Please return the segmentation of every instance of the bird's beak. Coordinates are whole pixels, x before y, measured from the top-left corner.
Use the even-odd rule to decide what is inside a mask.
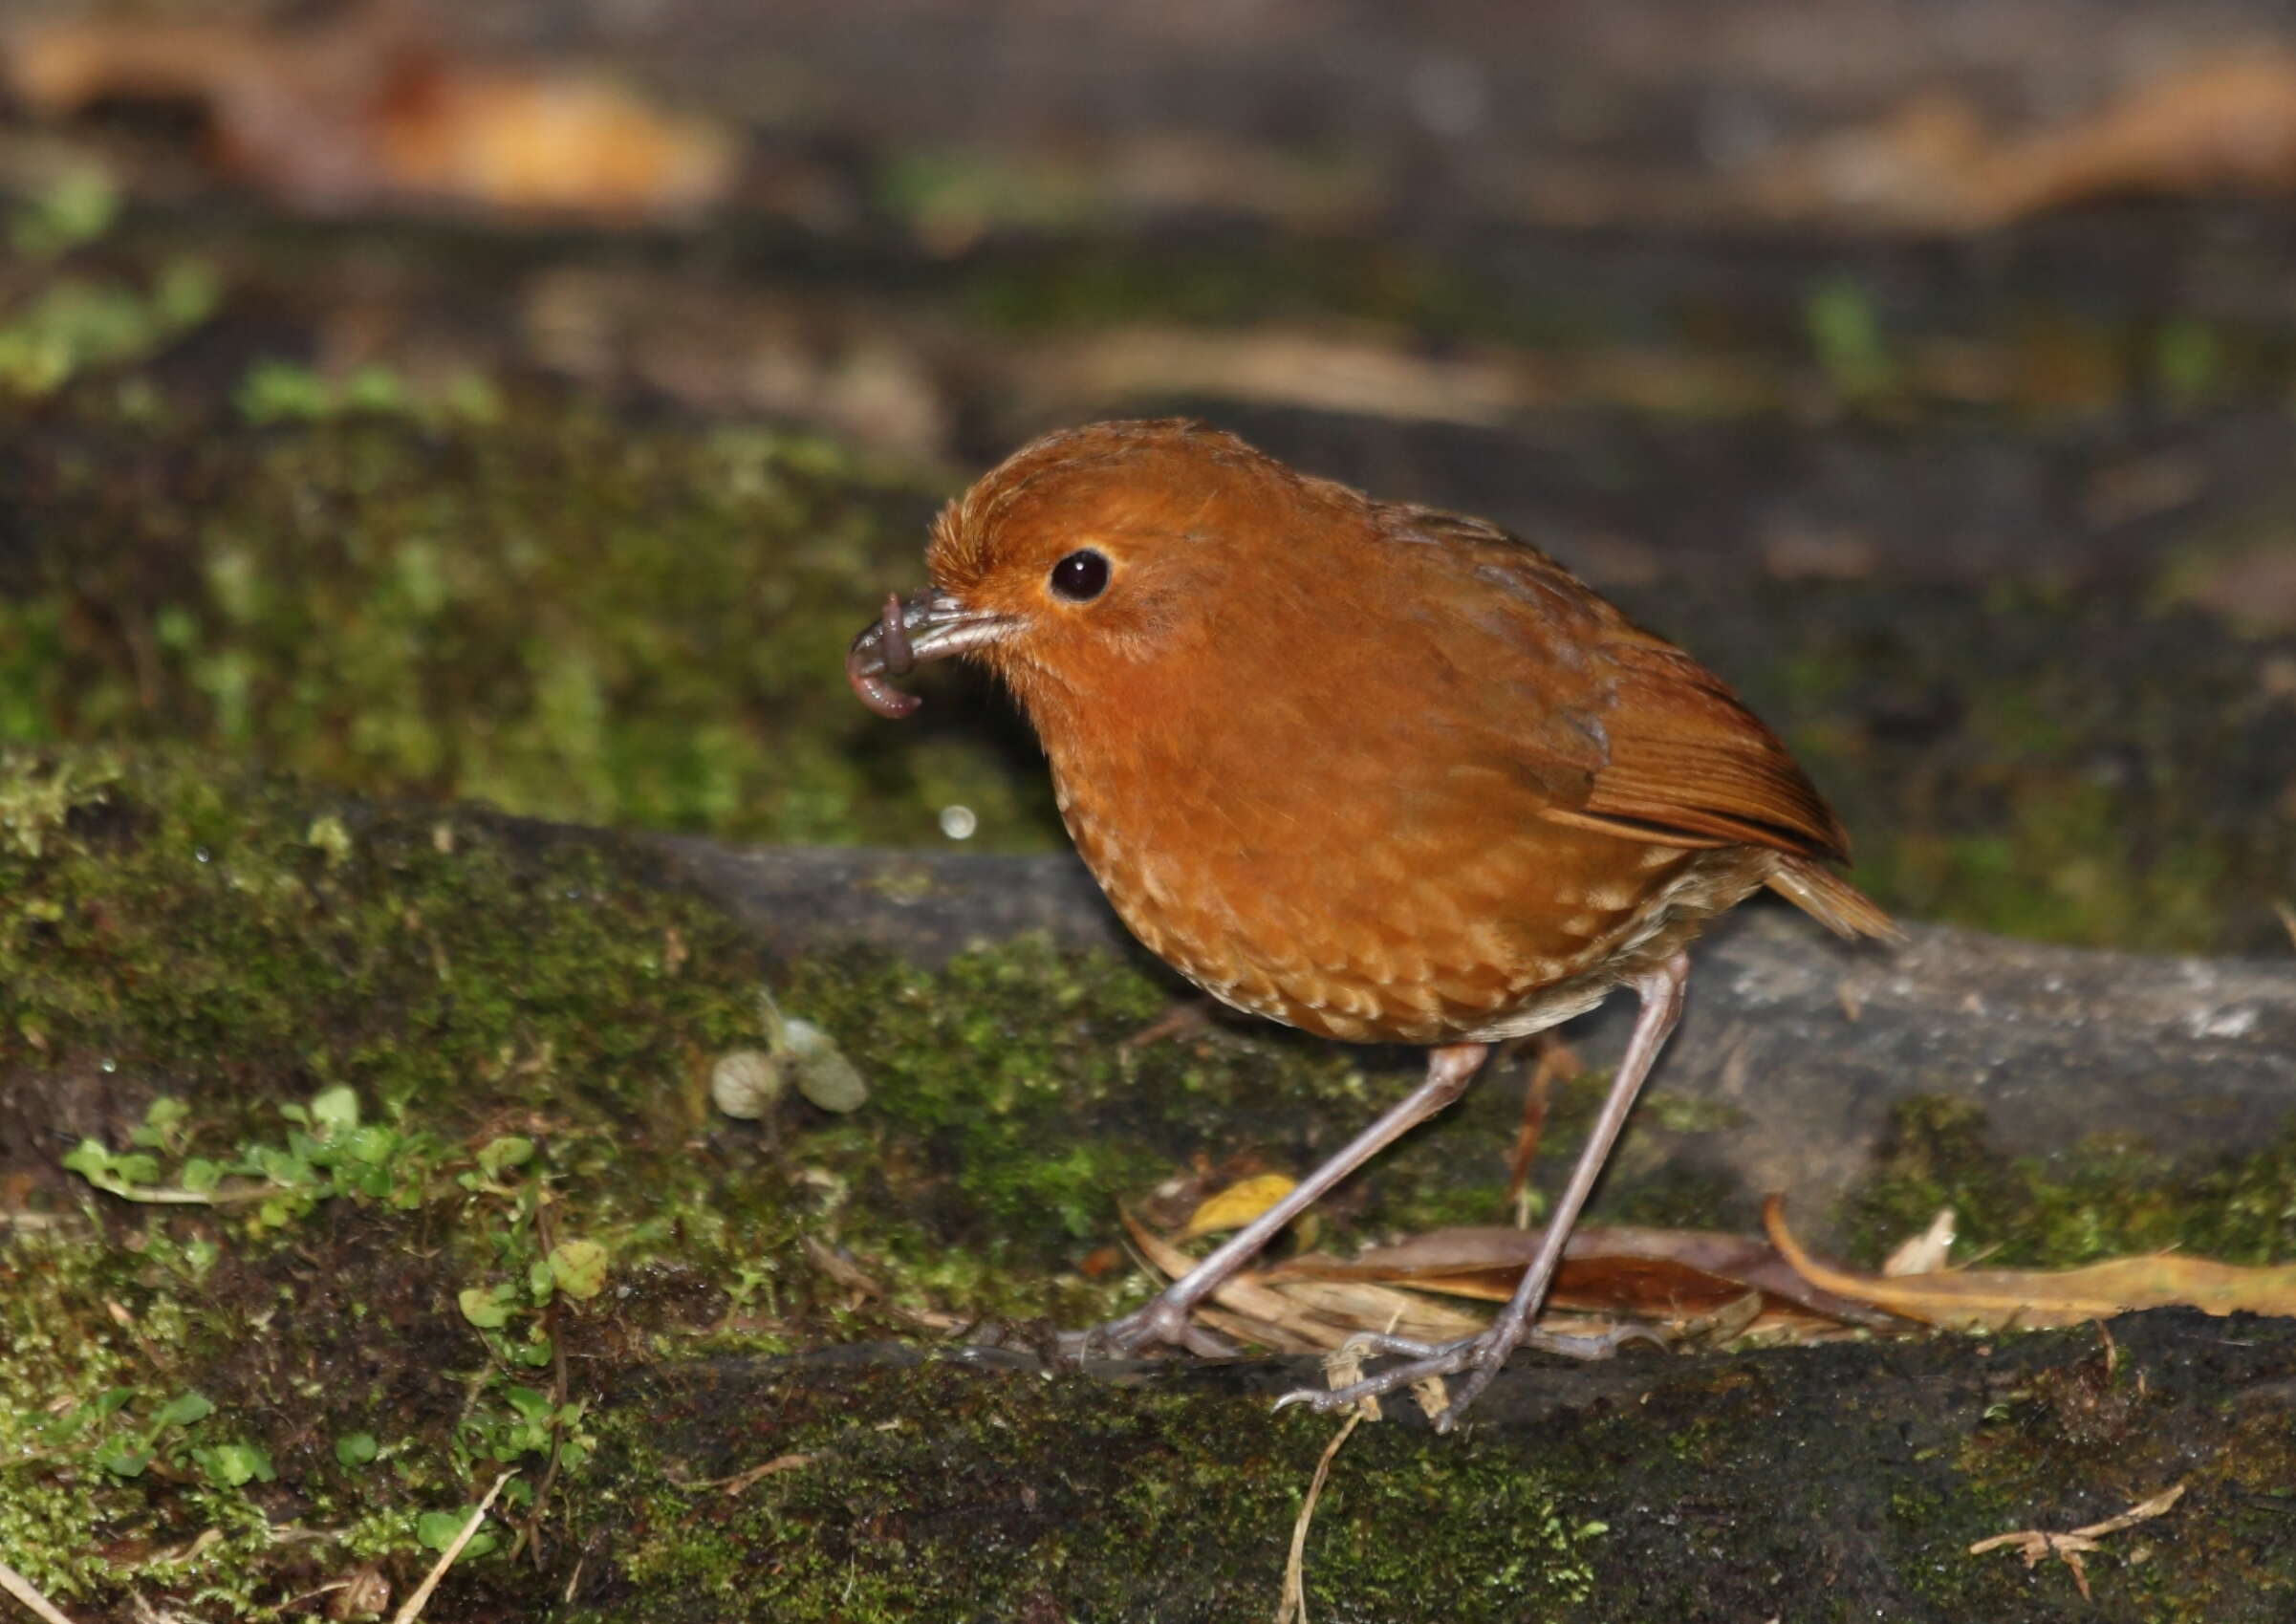
[[[849,682],[861,702],[879,715],[899,720],[914,712],[922,701],[884,680],[905,676],[919,664],[985,647],[1008,635],[1016,622],[1009,617],[965,607],[957,597],[935,589],[904,601],[890,593],[878,618],[862,629],[850,645],[845,668]]]

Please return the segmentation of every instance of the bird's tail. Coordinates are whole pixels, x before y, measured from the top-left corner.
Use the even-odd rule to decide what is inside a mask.
[[[1765,881],[1770,888],[1845,939],[1868,937],[1890,941],[1902,940],[1903,933],[1884,912],[1859,890],[1814,859],[1788,855],[1782,855]]]

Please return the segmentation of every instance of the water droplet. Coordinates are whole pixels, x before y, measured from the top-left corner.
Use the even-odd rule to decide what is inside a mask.
[[[204,865],[211,862],[211,854],[207,848],[202,846],[195,849],[194,855],[197,862]]]
[[[978,818],[971,809],[961,804],[952,804],[940,809],[939,825],[943,834],[952,840],[963,840],[970,838],[978,828]]]

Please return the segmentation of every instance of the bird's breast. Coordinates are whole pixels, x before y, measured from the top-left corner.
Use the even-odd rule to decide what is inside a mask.
[[[1641,843],[1543,822],[1536,794],[1506,775],[1405,749],[1350,748],[1231,729],[1191,739],[1168,728],[1159,740],[1106,740],[1092,753],[1051,747],[1057,801],[1076,849],[1127,925],[1149,948],[1200,986],[1229,1005],[1323,1035],[1350,1041],[1432,1043],[1534,1031],[1590,1007],[1646,957],[1760,883],[1716,855]]]

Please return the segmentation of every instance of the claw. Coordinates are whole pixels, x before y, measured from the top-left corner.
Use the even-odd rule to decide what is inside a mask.
[[[1097,1357],[1125,1357],[1156,1344],[1173,1346],[1202,1357],[1234,1358],[1240,1351],[1226,1339],[1192,1321],[1188,1314],[1160,1296],[1134,1312],[1082,1331],[1062,1333],[1057,1340],[1058,1356],[1066,1364],[1076,1366]]]
[[[1648,1340],[1664,1348],[1664,1342],[1644,1326],[1622,1326],[1601,1335],[1582,1336],[1532,1331],[1511,1337],[1493,1330],[1448,1344],[1428,1344],[1375,1332],[1357,1332],[1342,1346],[1379,1355],[1399,1356],[1406,1361],[1337,1389],[1296,1389],[1276,1399],[1275,1410],[1301,1403],[1319,1413],[1342,1412],[1366,1398],[1383,1397],[1430,1378],[1467,1374],[1434,1424],[1439,1432],[1454,1431],[1461,1414],[1491,1382],[1517,1346],[1580,1359],[1607,1358],[1629,1341]]]

